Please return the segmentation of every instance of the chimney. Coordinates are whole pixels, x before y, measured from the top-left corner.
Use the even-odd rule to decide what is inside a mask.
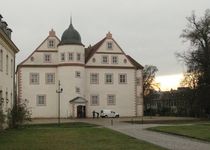
[[[50,32],[49,30],[49,36],[50,36],[53,37],[51,36],[56,36],[56,34],[54,30],[52,28]]]
[[[11,36],[12,30],[10,28],[6,28],[6,33],[11,40]]]
[[[106,35],[107,40],[108,39],[112,39],[112,35],[109,31]]]

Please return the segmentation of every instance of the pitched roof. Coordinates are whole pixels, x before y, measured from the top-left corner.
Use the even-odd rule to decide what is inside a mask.
[[[98,49],[103,43],[106,39],[106,37],[104,38],[93,46],[89,47],[85,49],[85,63],[89,60]]]
[[[127,57],[134,66],[138,69],[143,69],[144,67],[131,57],[132,56],[126,55]]]

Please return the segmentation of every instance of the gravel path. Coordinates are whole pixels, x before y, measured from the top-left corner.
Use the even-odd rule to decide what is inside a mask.
[[[152,127],[159,126],[158,124],[143,124],[145,125],[137,124],[131,124],[118,121],[120,120],[115,120],[113,121],[113,125],[110,124],[112,123],[111,119],[98,120],[96,119],[94,120],[87,120],[86,122],[98,124],[104,126],[113,130],[115,130],[125,134],[136,138],[142,140],[147,141],[156,145],[172,150],[210,150],[210,143],[194,139],[182,137],[180,136],[172,135],[156,132],[146,130],[146,128]]]

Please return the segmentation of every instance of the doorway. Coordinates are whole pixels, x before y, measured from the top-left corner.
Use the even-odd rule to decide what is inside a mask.
[[[78,105],[77,108],[77,118],[86,118],[86,107],[82,105]]]

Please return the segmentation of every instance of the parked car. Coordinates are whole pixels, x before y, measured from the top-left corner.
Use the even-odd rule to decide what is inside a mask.
[[[119,117],[119,113],[113,112],[115,111],[109,110],[103,109],[102,111],[101,109],[100,115],[102,118],[107,117],[114,118],[118,118]]]

